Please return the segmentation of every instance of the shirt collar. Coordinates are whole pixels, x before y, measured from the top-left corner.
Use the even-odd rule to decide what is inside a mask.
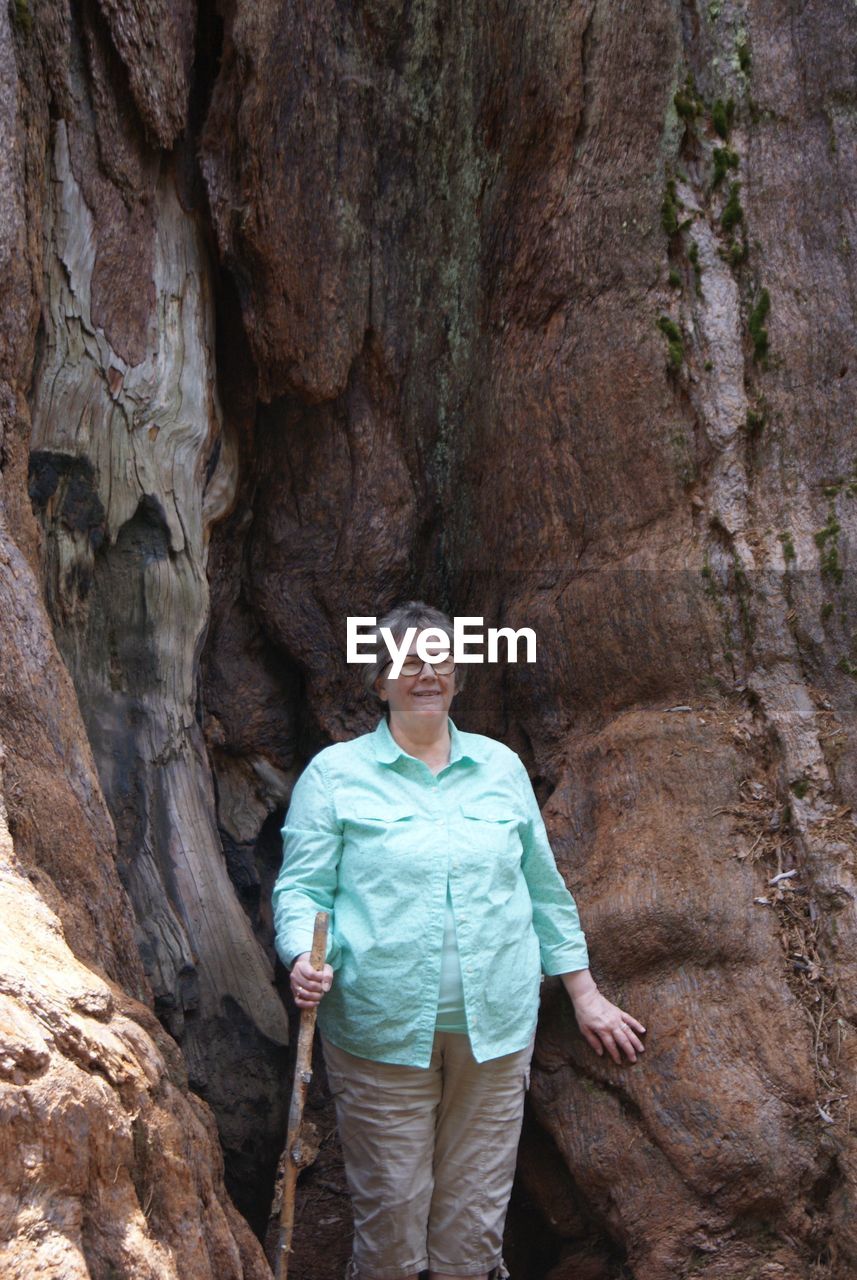
[[[479,746],[474,743],[475,735],[464,735],[459,732],[451,719],[448,719],[450,738],[450,765],[460,760],[472,763],[483,763],[486,757]],[[412,759],[395,740],[389,728],[386,718],[382,718],[379,722],[374,735],[374,742],[376,757],[381,764],[393,764],[401,758]],[[465,746],[464,738],[469,740]]]

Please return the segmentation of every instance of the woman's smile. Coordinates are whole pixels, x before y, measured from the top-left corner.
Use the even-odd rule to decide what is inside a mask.
[[[392,716],[397,720],[401,720],[402,712],[406,707],[411,707],[418,713],[436,715],[445,722],[452,696],[451,681],[447,680],[447,690],[439,683],[426,687],[415,687],[408,691],[391,691],[388,685],[388,695],[390,699]],[[399,685],[405,682],[400,679]]]

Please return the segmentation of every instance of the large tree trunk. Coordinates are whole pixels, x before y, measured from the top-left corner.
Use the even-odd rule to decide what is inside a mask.
[[[150,989],[137,951],[131,907],[117,875],[117,842],[72,681],[54,642],[43,596],[68,595],[78,567],[67,557],[64,573],[48,553],[57,580],[40,579],[39,535],[26,494],[31,420],[26,394],[34,372],[40,299],[48,316],[44,330],[56,349],[76,347],[81,366],[87,334],[78,313],[50,312],[53,259],[42,256],[42,234],[53,226],[46,77],[62,49],[63,13],[44,5],[37,30],[24,3],[0,13],[0,254],[4,287],[0,302],[0,902],[0,1271],[11,1280],[129,1277],[259,1280],[270,1274],[260,1247],[224,1189],[222,1159],[213,1114],[188,1088],[186,1067],[175,1043],[152,1015]],[[101,530],[90,459],[67,448],[54,452],[64,494],[60,520],[69,537],[91,552]],[[67,398],[51,427],[58,434],[108,425],[91,412],[86,378],[69,379],[80,399]],[[90,653],[92,680],[101,660]],[[67,193],[56,170],[58,193]]]
[[[547,985],[520,1173],[527,1200],[548,1234],[557,1280],[670,1280],[677,1275],[842,1278],[857,1269],[854,1195],[857,1153],[849,1122],[857,1020],[854,790],[855,617],[854,226],[857,19],[853,4],[608,2],[499,4],[238,0],[220,7],[19,0],[2,23],[5,200],[0,227],[12,284],[2,305],[4,573],[22,583],[2,625],[12,710],[0,722],[15,843],[78,957],[153,1004],[184,1052],[193,1085],[215,1107],[231,1185],[248,1213],[264,1195],[283,1122],[285,1015],[274,989],[268,893],[279,855],[277,831],[293,778],[316,746],[367,729],[375,717],[344,657],[345,620],[410,594],[538,633],[538,665],[473,669],[456,720],[509,741],[532,768],[564,876],[578,897],[599,983],[650,1027],[645,1061],[629,1069],[595,1058],[576,1033],[564,994]],[[51,835],[66,831],[80,854],[70,870]],[[24,494],[27,435],[37,534]]]

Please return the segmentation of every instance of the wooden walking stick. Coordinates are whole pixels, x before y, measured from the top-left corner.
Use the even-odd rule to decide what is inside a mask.
[[[299,1171],[304,1162],[302,1158],[301,1129],[302,1118],[309,1084],[312,1078],[312,1049],[318,1006],[301,1010],[301,1016],[292,1095],[289,1113],[284,1166],[283,1188],[274,1268],[275,1280],[287,1280],[289,1259],[292,1246],[296,1183]],[[317,972],[323,969],[326,954],[329,916],[327,912],[317,912],[309,961]]]

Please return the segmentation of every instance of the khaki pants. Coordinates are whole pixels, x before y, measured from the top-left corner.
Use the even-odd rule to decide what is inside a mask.
[[[335,1105],[355,1223],[354,1260],[360,1280],[390,1280],[426,1269],[461,1276],[483,1274],[500,1265],[503,1228],[511,1189],[533,1046],[480,1064],[474,1060],[467,1035],[437,1032],[429,1068],[385,1064],[357,1057],[322,1039],[327,1074]]]

